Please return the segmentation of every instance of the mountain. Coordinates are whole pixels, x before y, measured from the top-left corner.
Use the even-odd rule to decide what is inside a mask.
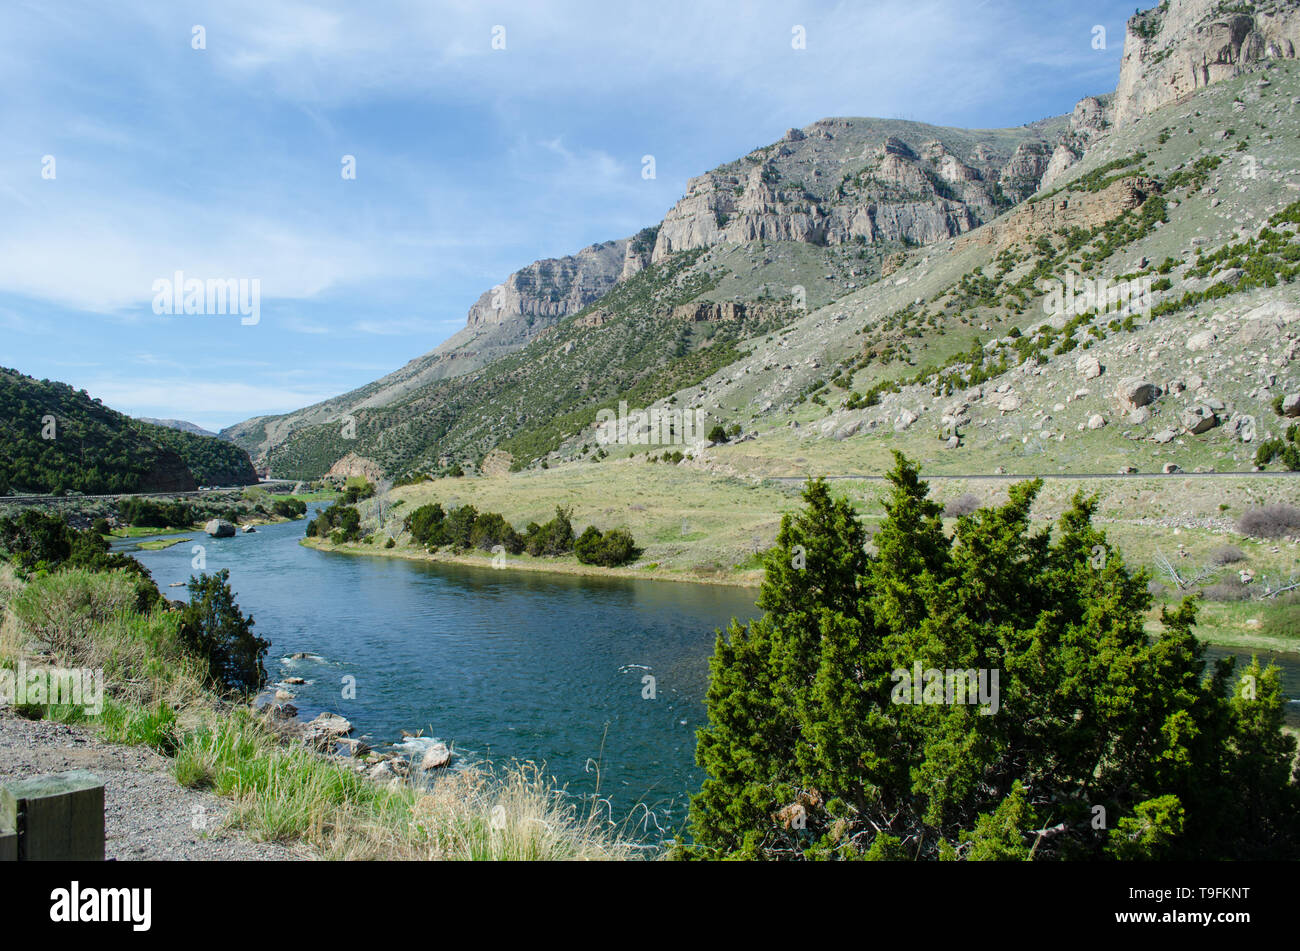
[[[70,492],[89,494],[192,491],[201,484],[253,484],[258,480],[246,453],[229,442],[152,425],[115,412],[84,392],[62,383],[33,379],[14,370],[0,368],[0,442],[6,449],[0,460],[0,494]]]
[[[894,120],[825,119],[691,181],[688,193],[659,224],[628,238],[591,246],[570,257],[537,262],[513,274],[470,306],[466,329],[393,374],[357,390],[291,414],[255,418],[221,432],[285,476],[320,476],[348,452],[373,453],[379,427],[401,423],[407,436],[389,441],[384,467],[400,471],[447,456],[482,455],[506,434],[495,422],[468,438],[448,438],[435,418],[408,422],[409,417],[473,405],[476,392],[495,389],[505,366],[483,377],[488,369],[575,319],[608,322],[618,309],[604,304],[614,288],[632,287],[621,299],[639,309],[652,299],[666,311],[687,304],[787,296],[795,283],[816,301],[887,270],[907,247],[968,232],[1033,191],[1049,164],[1054,144],[1070,134],[1070,121],[1065,116],[1007,130],[962,130]],[[328,431],[343,432],[348,417],[366,420],[370,436],[353,446]],[[609,390],[605,386],[585,400],[542,401],[552,414],[568,413]],[[773,249],[758,263],[730,250],[761,245]],[[666,273],[673,274],[678,288],[648,290]],[[826,287],[825,269],[843,272],[847,279]],[[416,442],[433,439],[447,443],[430,453]],[[637,342],[633,371],[645,361],[645,345]],[[620,376],[629,386],[642,380],[641,372]],[[667,347],[676,350],[677,330],[670,331]],[[530,406],[520,408],[528,420],[537,415]],[[744,321],[725,330],[742,331]]]
[[[962,130],[874,119],[824,119],[696,178],[659,225],[606,252],[608,276],[621,251],[624,265],[612,287],[574,312],[582,298],[539,283],[540,270],[520,272],[511,309],[498,325],[480,299],[463,334],[393,377],[299,413],[261,420],[232,435],[286,476],[314,477],[338,465],[399,477],[451,468],[552,467],[655,452],[644,445],[597,447],[597,413],[619,406],[696,411],[743,434],[736,445],[688,448],[688,462],[735,474],[857,471],[886,464],[891,449],[906,449],[934,471],[1106,471],[1129,466],[1249,467],[1262,457],[1258,447],[1290,433],[1273,405],[1296,390],[1296,212],[1300,89],[1290,36],[1297,4],[1233,5],[1184,0],[1132,18],[1117,92],[1083,99],[1070,115],[1009,130]],[[488,328],[509,326],[516,335],[490,354],[463,342]],[[1080,288],[1092,288],[1092,305],[1062,308]],[[434,375],[428,367],[459,361],[459,372]],[[1241,42],[1214,46],[1226,31]]]
[[[188,421],[172,419],[161,419],[149,417],[135,417],[138,421],[149,424],[202,436],[217,438],[216,434]]]

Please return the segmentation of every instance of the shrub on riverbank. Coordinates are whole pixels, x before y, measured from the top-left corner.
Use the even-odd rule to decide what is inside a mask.
[[[630,533],[623,529],[616,528],[603,533],[594,526],[589,526],[574,543],[574,552],[579,562],[607,567],[621,566],[635,560],[640,554]]]
[[[361,535],[361,524],[360,513],[355,507],[336,502],[322,512],[306,526],[306,537],[316,537],[327,538],[335,544],[341,544],[359,539]]]
[[[570,509],[557,505],[554,517],[544,524],[530,523],[521,534],[498,512],[478,512],[473,505],[464,505],[445,512],[439,503],[431,503],[418,508],[405,519],[404,528],[417,544],[430,550],[445,546],[461,552],[473,549],[492,551],[499,546],[509,553],[517,555],[525,551],[535,557],[555,557],[573,552],[581,563],[610,567],[625,564],[641,554],[630,533],[623,528],[603,532],[591,525],[580,539],[575,538]]]
[[[1077,495],[1055,534],[1030,530],[1029,515],[1042,481],[1013,485],[1007,503],[961,518],[951,538],[917,468],[900,456],[888,477],[893,487],[869,555],[862,521],[847,500],[833,498],[824,480],[807,484],[802,511],[784,516],[758,602],[765,616],[718,636],[707,698],[709,726],[700,732],[697,757],[707,776],[691,807],[692,857],[938,859],[1293,859],[1300,851],[1300,782],[1294,774],[1296,739],[1282,730],[1284,707],[1279,668],[1255,663],[1234,678],[1231,658],[1207,664],[1204,645],[1194,636],[1195,599],[1162,613],[1163,632],[1149,640],[1142,621],[1151,602],[1145,572],[1131,572],[1092,521],[1097,501]]]

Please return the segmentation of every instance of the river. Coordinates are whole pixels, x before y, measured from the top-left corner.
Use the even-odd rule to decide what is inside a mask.
[[[631,816],[629,831],[653,840],[683,827],[689,795],[703,779],[694,762],[695,732],[704,718],[703,700],[716,628],[754,616],[754,589],[502,570],[324,553],[300,546],[305,521],[263,526],[256,533],[215,540],[196,532],[191,541],[162,551],[132,551],[171,599],[184,598],[185,589],[167,587],[195,575],[193,545],[203,545],[208,573],[228,569],[241,609],[255,618],[257,633],[272,643],[266,667],[273,681],[299,675],[309,683],[291,688],[303,719],[327,710],[345,715],[372,746],[396,742],[404,730],[453,743],[461,763],[533,761],[575,795],[605,797],[616,821]],[[1300,697],[1300,654],[1271,654],[1282,667],[1287,697]],[[1300,725],[1300,703],[1288,705],[1288,722]],[[1211,656],[1236,653],[1248,663],[1249,653],[1214,647]],[[355,699],[343,698],[349,677],[355,678]],[[288,660],[296,652],[312,652],[320,659]],[[139,539],[114,546],[130,551]]]

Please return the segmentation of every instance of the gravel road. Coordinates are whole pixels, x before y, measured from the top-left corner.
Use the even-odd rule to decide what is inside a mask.
[[[223,828],[228,803],[211,793],[180,787],[169,771],[169,761],[148,748],[107,743],[85,728],[17,717],[12,710],[0,708],[0,782],[74,769],[89,770],[105,783],[106,858],[113,860],[301,860],[315,857],[307,847],[253,841],[240,831]]]

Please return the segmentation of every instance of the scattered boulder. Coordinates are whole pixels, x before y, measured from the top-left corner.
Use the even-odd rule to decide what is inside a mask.
[[[1217,339],[1216,334],[1212,331],[1208,330],[1204,330],[1190,336],[1186,342],[1186,348],[1190,351],[1196,352],[1208,350]]]
[[[1104,417],[1099,414],[1094,414],[1087,420],[1087,428],[1090,430],[1099,430],[1105,427],[1107,423]]]
[[[1171,429],[1165,429],[1152,435],[1150,439],[1159,444],[1167,444],[1177,437],[1177,433]]]
[[[1135,377],[1121,379],[1115,395],[1128,409],[1135,409],[1151,404],[1160,394],[1160,389],[1152,382]]]
[[[1214,410],[1204,403],[1200,403],[1187,407],[1181,414],[1182,425],[1193,435],[1198,435],[1208,431],[1218,424],[1219,420]]]
[[[1300,392],[1292,394],[1287,394],[1282,401],[1282,411],[1284,416],[1291,417],[1300,417]]]
[[[1164,464],[1162,471],[1165,474],[1171,474],[1180,473],[1182,470],[1176,463],[1170,462]]]
[[[302,737],[304,743],[315,746],[327,747],[339,738],[345,736],[353,731],[353,725],[345,718],[337,714],[326,712],[321,714],[305,725]]]
[[[997,404],[997,408],[1003,413],[1009,413],[1017,411],[1021,405],[1020,397],[1013,392],[1007,392]]]
[[[1079,358],[1076,364],[1077,372],[1087,380],[1095,379],[1103,374],[1104,368],[1096,357],[1092,355],[1086,354]]]
[[[256,528],[252,525],[248,525],[243,527],[242,532],[246,534],[256,533]]]
[[[444,767],[451,761],[451,749],[445,744],[440,742],[432,745],[423,755],[420,762],[420,768],[425,771]]]
[[[894,424],[894,430],[900,432],[906,430],[917,421],[918,416],[909,410],[904,409],[897,418]]]
[[[1225,432],[1245,443],[1252,442],[1256,434],[1256,418],[1252,415],[1239,414],[1233,416],[1225,427]]]

